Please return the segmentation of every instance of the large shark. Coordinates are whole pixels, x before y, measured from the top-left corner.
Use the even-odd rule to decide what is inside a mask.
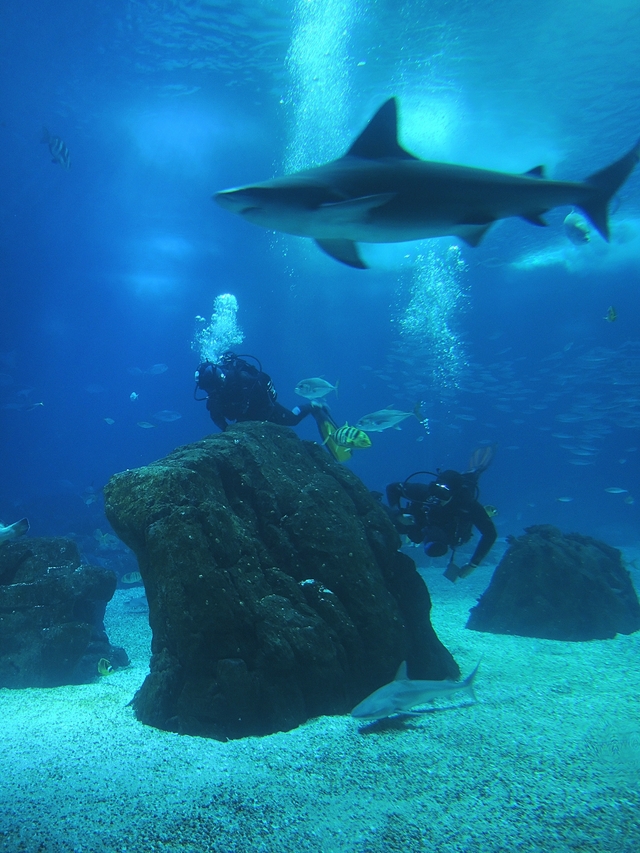
[[[408,679],[406,662],[402,662],[393,681],[376,690],[356,706],[351,712],[353,717],[365,720],[377,720],[401,713],[426,713],[411,711],[414,707],[430,703],[437,699],[463,692],[469,694],[474,700],[473,683],[479,667],[479,663],[465,680],[458,682],[448,680],[436,681]]]
[[[607,241],[609,236],[608,202],[625,181],[640,158],[640,140],[625,156],[580,182],[546,180],[542,165],[520,175],[421,160],[402,148],[397,141],[397,102],[393,97],[383,104],[343,157],[324,165],[261,183],[215,193],[214,199],[223,207],[269,229],[313,238],[322,250],[340,262],[359,269],[366,268],[356,244],[401,242],[446,235],[456,236],[476,247],[496,220],[517,216],[535,225],[546,225],[543,215],[552,208],[569,205],[579,208]]]

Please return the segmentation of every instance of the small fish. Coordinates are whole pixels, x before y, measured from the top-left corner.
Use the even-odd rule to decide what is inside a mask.
[[[338,379],[334,385],[319,377],[301,380],[295,387],[295,393],[301,396],[311,400],[319,399],[327,395],[332,392],[338,393]]]
[[[574,501],[573,497],[567,496],[557,497],[557,501],[563,503],[568,503]]]
[[[112,674],[114,670],[109,660],[105,658],[101,658],[98,662],[97,667],[98,672],[100,676],[106,676]]]
[[[109,417],[106,417],[102,420],[109,425],[113,425],[115,422],[115,420]]]
[[[151,429],[155,428],[155,425],[149,422],[145,421],[140,421],[136,424],[140,427],[144,429]]]
[[[356,719],[371,720],[383,719],[395,714],[406,713],[414,714],[425,713],[425,711],[411,711],[415,706],[428,704],[438,699],[465,692],[474,699],[473,683],[479,667],[479,662],[467,678],[459,683],[448,679],[440,681],[414,680],[408,678],[406,662],[402,662],[393,681],[376,690],[356,706],[351,713]]]
[[[351,449],[364,449],[371,446],[371,441],[368,435],[362,430],[354,426],[349,426],[347,422],[346,424],[338,429],[325,439],[324,444],[331,438],[335,444],[341,447]]]
[[[152,375],[160,375],[168,370],[168,366],[163,363],[159,363],[151,366],[146,372],[147,374]]]
[[[617,313],[614,306],[612,304],[607,310],[606,315],[602,318],[609,322],[615,322],[617,318]]]
[[[1,544],[12,539],[18,538],[26,534],[30,526],[27,518],[24,518],[14,523],[4,527],[0,522],[0,544]]]
[[[170,410],[161,410],[153,415],[154,419],[164,422],[173,422],[177,420],[182,418],[182,416],[179,412]]]
[[[496,507],[492,505],[485,505],[484,507],[485,511],[490,518],[491,518],[497,515],[498,511]]]
[[[44,402],[36,402],[34,403],[26,401],[20,402],[11,402],[3,404],[1,408],[6,410],[25,411],[32,411],[40,407],[44,406]]]
[[[421,404],[419,401],[411,412],[406,412],[389,407],[369,414],[364,416],[356,423],[356,427],[366,432],[381,432],[390,428],[398,427],[398,424],[407,418],[415,416],[423,426],[429,422],[421,416]]]
[[[628,504],[629,505],[633,505],[635,502],[635,498],[631,495],[629,494],[624,497],[624,503]]]
[[[59,164],[66,169],[70,169],[70,154],[66,145],[60,137],[50,135],[47,129],[43,127],[41,142],[48,145],[53,164]]]
[[[571,211],[565,218],[563,224],[565,233],[569,240],[576,245],[583,245],[590,242],[591,238],[591,231],[588,223],[585,218],[575,211]]]
[[[139,394],[137,392],[133,391],[132,393],[131,391],[130,397],[129,397],[132,402],[134,402],[139,398]]]
[[[114,535],[110,533],[103,533],[99,528],[94,531],[94,537],[98,543],[98,550],[118,550],[121,546],[120,540]]]
[[[617,487],[607,487],[609,488],[605,488],[605,492],[612,494],[625,494],[629,491],[628,490],[623,488]]]
[[[142,579],[140,572],[136,571],[132,571],[125,574],[120,578],[121,583],[129,585],[130,584],[141,583]]]

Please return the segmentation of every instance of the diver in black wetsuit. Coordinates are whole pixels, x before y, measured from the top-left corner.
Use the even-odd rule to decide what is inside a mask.
[[[205,362],[199,366],[195,374],[196,386],[194,397],[199,389],[207,393],[206,406],[212,420],[220,430],[225,431],[231,421],[266,421],[285,426],[295,426],[311,413],[315,414],[315,410],[322,411],[321,407],[308,404],[290,410],[277,402],[277,395],[269,375],[263,371],[259,361],[252,356],[245,356],[257,361],[257,367],[229,350],[223,354],[219,363]]]
[[[390,484],[386,490],[389,507],[396,529],[416,544],[423,543],[425,552],[429,557],[443,556],[452,548],[450,563],[443,575],[453,582],[470,575],[486,556],[497,538],[496,528],[484,507],[478,500],[478,477],[490,462],[492,453],[486,455],[485,464],[463,474],[453,470],[447,470],[436,475],[436,479],[430,483],[410,482],[411,477],[404,481]],[[480,532],[481,537],[469,562],[460,568],[453,563],[456,548],[470,540],[474,527]]]

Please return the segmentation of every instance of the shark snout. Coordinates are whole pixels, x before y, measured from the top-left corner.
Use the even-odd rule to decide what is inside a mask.
[[[256,208],[255,199],[248,193],[244,190],[240,189],[235,190],[233,189],[218,192],[214,194],[213,199],[222,207],[229,211],[239,215],[244,215],[249,211]]]

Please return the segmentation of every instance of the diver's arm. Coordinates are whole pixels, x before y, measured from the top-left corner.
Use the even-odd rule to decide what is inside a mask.
[[[402,496],[411,502],[426,503],[431,496],[432,495],[431,484],[421,483],[417,482],[413,483],[405,483],[403,484]]]
[[[476,500],[471,509],[471,520],[480,533],[481,537],[477,545],[473,555],[468,565],[474,568],[478,566],[487,555],[497,538],[497,531],[493,522],[481,504]]]
[[[273,402],[268,419],[272,422],[277,424],[289,426],[295,426],[311,413],[312,409],[311,404],[304,404],[301,406],[297,406],[292,410],[288,409],[277,402]]]
[[[220,405],[216,395],[210,394],[207,399],[206,407],[210,414],[211,419],[218,428],[222,431],[226,431],[228,424],[223,414],[222,413]]]

